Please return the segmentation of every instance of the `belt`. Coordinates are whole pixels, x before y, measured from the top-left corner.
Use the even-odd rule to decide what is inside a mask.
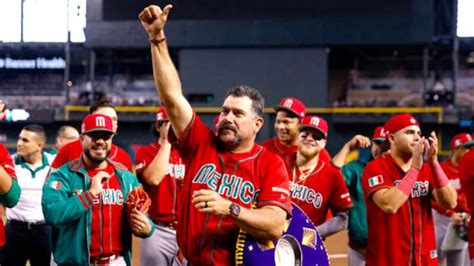
[[[173,230],[176,230],[177,222],[164,222],[158,221],[160,222],[156,222],[155,224],[162,227],[167,227]]]
[[[33,228],[38,227],[47,226],[47,223],[43,221],[33,222],[27,222],[16,220],[8,220],[8,223],[12,225],[13,226],[25,228],[29,230],[30,230]]]
[[[105,256],[91,257],[90,259],[90,263],[93,265],[106,265],[111,263],[115,260],[119,258],[119,255],[114,254],[112,255]]]

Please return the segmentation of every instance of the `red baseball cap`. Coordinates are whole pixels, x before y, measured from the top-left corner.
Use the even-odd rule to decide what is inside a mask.
[[[113,134],[114,133],[113,128],[113,121],[111,117],[100,114],[89,114],[83,119],[81,128],[81,132],[82,134],[86,134],[92,132],[102,131],[109,132]]]
[[[372,141],[377,142],[381,142],[385,141],[386,137],[385,130],[383,126],[380,126],[376,127],[373,133]]]
[[[453,150],[461,146],[465,147],[469,147],[474,145],[474,140],[473,140],[471,135],[467,133],[462,133],[455,135],[451,140],[450,145],[450,149]]]
[[[328,125],[326,121],[322,118],[317,116],[308,116],[303,118],[302,122],[299,129],[300,131],[304,129],[305,128],[313,128],[319,131],[327,138],[328,129]]]
[[[156,114],[156,122],[165,121],[169,120],[168,116],[166,112],[165,107],[164,109],[163,107],[159,109]]]
[[[306,108],[302,101],[299,100],[293,97],[286,97],[281,100],[278,107],[277,106],[276,111],[283,110],[285,110],[295,114],[299,117],[301,118],[305,117],[306,113]]]
[[[419,124],[417,120],[410,114],[405,113],[407,114],[399,114],[392,117],[385,123],[383,127],[385,132],[386,137],[397,132],[398,131],[406,127],[414,125],[419,126]]]

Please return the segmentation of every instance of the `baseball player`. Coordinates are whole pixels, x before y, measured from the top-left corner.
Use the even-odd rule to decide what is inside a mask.
[[[392,117],[384,125],[386,136],[383,146],[388,145],[390,151],[367,164],[362,176],[362,182],[367,206],[368,238],[366,265],[438,265],[435,237],[431,209],[431,200],[432,196],[444,208],[453,208],[456,203],[457,194],[455,190],[449,183],[448,179],[437,161],[437,140],[435,132],[432,132],[428,140],[421,136],[419,124],[411,114],[400,114]],[[423,163],[423,154],[425,150],[428,163]]]
[[[168,133],[170,125],[166,112],[163,107],[157,113],[153,131],[158,140],[138,150],[135,157],[136,172],[139,179],[144,185],[146,192],[150,195],[152,202],[149,213],[151,218],[155,224],[156,229],[154,233],[150,238],[142,239],[140,246],[140,264],[153,266],[156,265],[171,265],[178,251],[176,239],[177,211],[180,205],[178,199],[178,195],[185,173],[185,169],[182,160],[177,151],[168,141]]]
[[[461,159],[459,163],[459,175],[462,189],[465,191],[465,196],[467,204],[471,214],[473,213],[474,209],[474,193],[471,192],[474,191],[474,149],[471,148]],[[468,239],[469,241],[468,248],[470,259],[470,266],[474,265],[474,219],[469,219],[468,223],[469,225]]]
[[[29,259],[31,265],[49,265],[51,260],[51,247],[50,242],[51,228],[45,221],[41,206],[42,188],[50,168],[50,164],[55,157],[43,150],[47,140],[45,130],[42,125],[34,124],[30,124],[23,127],[18,136],[17,147],[17,152],[13,157],[15,165],[15,171],[18,177],[18,184],[22,191],[20,199],[16,206],[6,210],[7,222],[5,229],[7,242],[5,248],[8,255],[5,259],[5,265],[25,265]]]
[[[464,261],[468,258],[467,249],[467,242],[458,237],[455,232],[459,230],[461,226],[466,225],[470,217],[469,210],[460,184],[458,166],[460,160],[468,150],[474,143],[470,134],[466,133],[461,133],[456,135],[452,138],[450,143],[451,155],[449,159],[440,164],[447,176],[451,184],[456,190],[458,194],[458,200],[455,209],[445,209],[435,202],[433,202],[433,216],[435,224],[436,240],[437,240],[440,264],[445,265],[468,265],[468,261]],[[451,235],[456,236],[458,244],[463,243],[460,245],[449,245],[448,240]]]
[[[66,126],[62,126],[57,130],[56,137],[54,147],[54,149],[50,151],[50,153],[55,154],[64,146],[69,143],[78,140],[80,135],[78,131],[73,127],[72,126],[64,125]]]
[[[179,209],[177,235],[178,244],[185,259],[192,265],[234,265],[234,250],[240,228],[257,239],[268,240],[277,239],[281,236],[286,219],[291,212],[290,204],[288,176],[283,162],[277,155],[270,152],[255,143],[256,134],[263,125],[263,98],[257,90],[244,86],[233,87],[226,95],[217,125],[217,136],[201,120],[194,112],[182,92],[179,77],[169,55],[164,30],[168,15],[172,6],[168,5],[162,10],[157,6],[149,6],[142,11],[139,16],[142,25],[150,37],[154,76],[158,93],[167,111],[176,140],[177,148],[185,164],[186,172],[180,196],[181,205]]]
[[[281,100],[278,107],[276,109],[276,116],[274,126],[275,131],[277,136],[269,139],[260,144],[270,151],[279,155],[283,160],[287,160],[286,155],[297,152],[298,146],[298,130],[302,120],[306,114],[306,108],[302,101],[293,97],[286,97]],[[320,153],[320,159],[330,162],[330,156],[326,149],[323,149]]]
[[[80,140],[76,140],[63,146],[57,155],[55,159],[51,165],[51,170],[56,169],[60,167],[66,163],[79,158],[83,152],[82,147]],[[113,128],[114,132],[117,132],[118,124],[118,117],[113,104],[108,101],[101,101],[91,106],[89,110],[89,114],[100,114],[110,116],[113,120]],[[127,152],[118,146],[112,144],[111,149],[109,156],[110,159],[125,166],[129,171],[133,172],[133,168],[132,163],[130,157]]]
[[[385,139],[384,127],[380,126],[375,129],[371,140],[366,137],[361,135],[357,135],[344,145],[342,149],[332,158],[332,164],[337,167],[342,167],[341,171],[349,191],[353,205],[349,212],[348,230],[349,240],[348,266],[365,266],[366,262],[367,235],[368,227],[367,229],[366,207],[361,179],[363,171],[368,161],[359,160],[352,161],[344,165],[345,159],[353,149],[365,147],[369,141],[371,144],[371,156],[370,161],[380,156],[382,152],[380,145]]]
[[[352,202],[347,187],[339,170],[326,161],[320,159],[319,155],[321,151],[325,147],[327,139],[328,125],[324,119],[316,116],[306,116],[302,121],[299,131],[299,144],[297,152],[289,155],[287,162],[287,167],[290,177],[291,196],[294,203],[300,206],[311,219],[323,238],[333,234],[347,227],[347,210],[352,207]],[[326,221],[327,214],[330,208],[334,216]]]
[[[4,207],[11,208],[15,206],[18,202],[20,198],[21,190],[18,184],[14,165],[12,160],[6,148],[3,144],[0,144],[0,202]],[[4,223],[0,221],[0,265],[4,265],[5,251],[5,242],[6,244]],[[4,116],[5,109],[5,105],[0,99],[0,120],[2,120]]]
[[[141,237],[149,237],[153,232],[154,226],[143,213],[135,209],[131,215],[128,224],[124,203],[130,191],[139,186],[137,178],[123,166],[112,161],[108,155],[110,153],[114,131],[112,118],[108,116],[99,114],[90,114],[83,119],[80,141],[83,148],[83,153],[80,158],[67,163],[57,170],[51,171],[50,175],[43,188],[42,207],[47,222],[52,226],[53,252],[55,262],[60,265],[131,265],[131,234]]]

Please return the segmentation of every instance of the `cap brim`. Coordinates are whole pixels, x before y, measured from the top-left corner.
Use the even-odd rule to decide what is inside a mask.
[[[382,152],[385,152],[389,150],[390,148],[390,143],[389,143],[388,139],[384,139],[383,142],[380,143],[379,146]]]
[[[93,129],[85,132],[82,132],[82,134],[88,134],[94,132],[105,132],[113,134],[115,133],[111,130],[101,129]]]
[[[275,110],[277,112],[281,110],[283,110],[291,113],[297,116],[297,117],[302,118],[299,114],[291,109],[284,107],[276,107]]]
[[[465,143],[462,145],[464,148],[470,148],[474,146],[474,141],[470,141]]]
[[[316,127],[310,126],[300,126],[299,129],[299,131],[301,131],[308,128],[317,130],[319,132],[322,134],[323,134],[324,137],[327,138],[327,134],[325,133],[320,129]]]
[[[385,138],[373,138],[371,139],[374,143],[375,142],[378,144],[380,144],[385,141]]]

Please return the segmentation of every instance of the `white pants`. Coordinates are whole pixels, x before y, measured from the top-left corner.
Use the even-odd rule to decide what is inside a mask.
[[[177,254],[178,248],[176,237],[176,231],[170,228],[161,226],[155,225],[155,230],[152,236],[145,239],[141,239],[140,246],[140,265],[143,266],[172,265],[174,258]]]
[[[108,264],[92,264],[91,262],[90,266],[108,266],[106,265],[113,266],[127,266],[126,263],[126,262],[123,256],[117,256],[115,259]]]
[[[351,266],[365,266],[366,264],[366,259],[365,255],[349,247],[348,258],[348,265]]]
[[[458,266],[469,265],[468,242],[461,239],[457,239],[460,241],[465,242],[461,248],[452,249],[446,246],[447,236],[450,237],[449,235],[450,233],[452,237],[453,232],[450,232],[451,228],[451,219],[448,217],[437,212],[438,211],[432,210],[434,220],[437,245],[439,262],[439,265],[454,265]]]

